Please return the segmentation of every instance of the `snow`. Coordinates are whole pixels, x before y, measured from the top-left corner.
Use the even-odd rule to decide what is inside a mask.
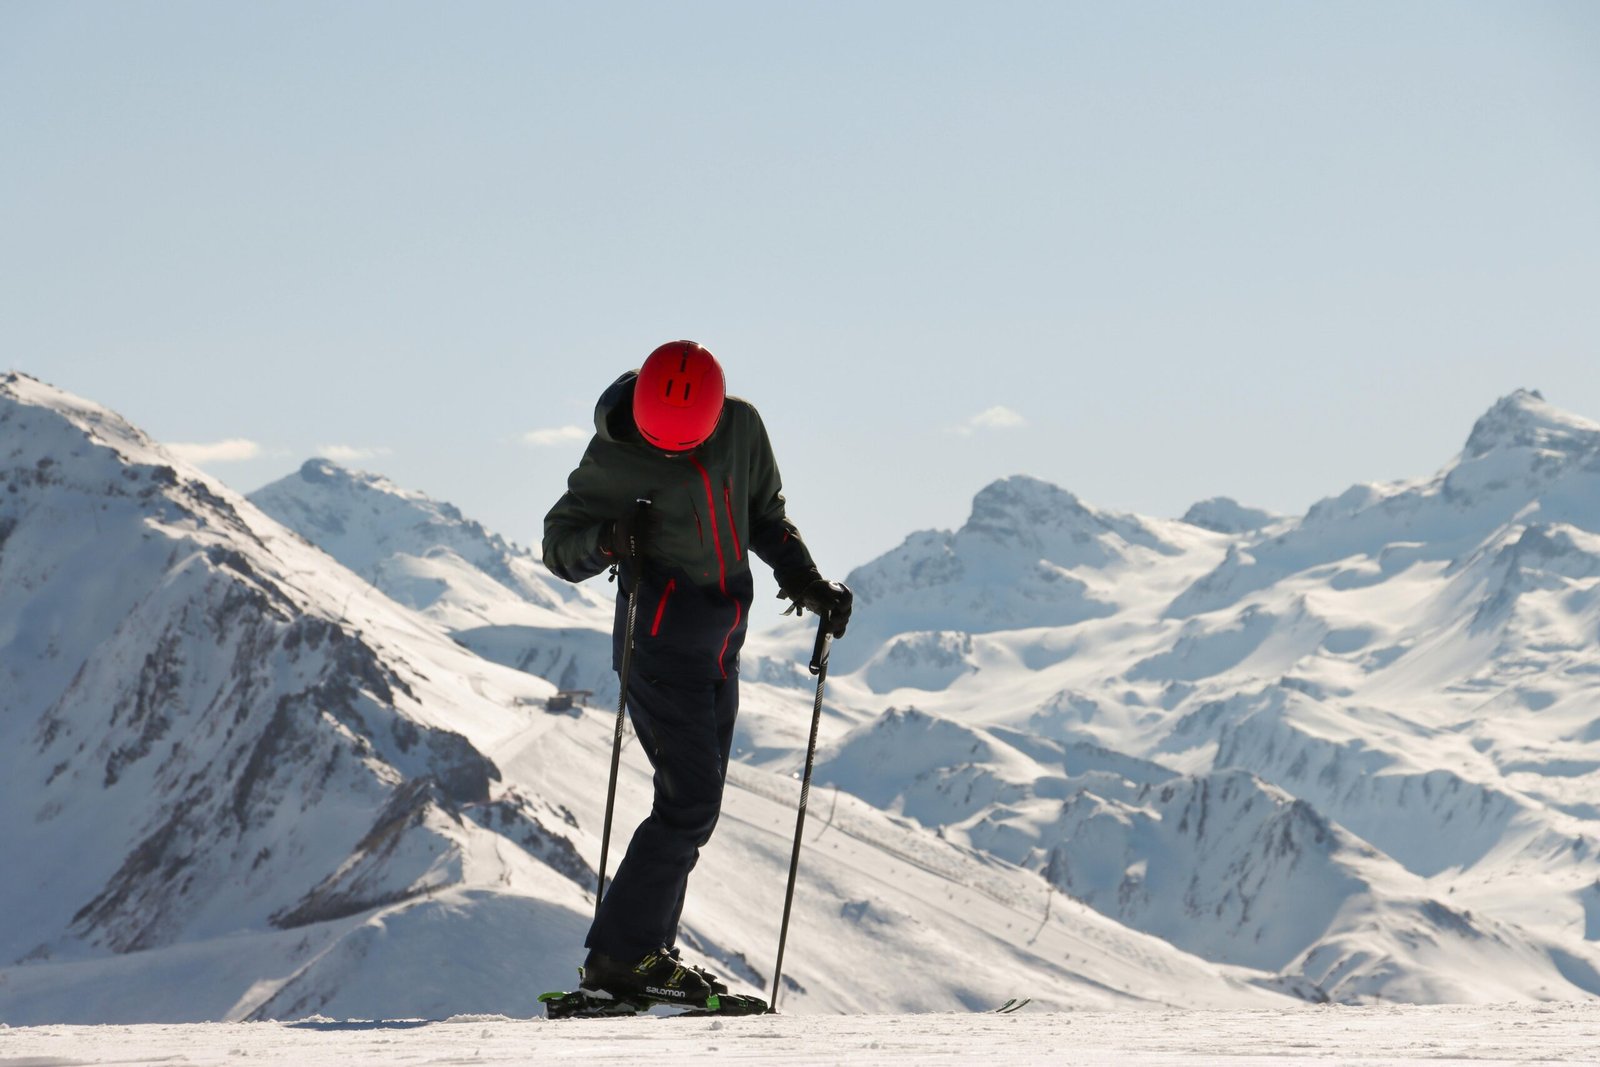
[[[326,459],[312,459],[294,473],[256,491],[249,498],[268,515],[303,536],[397,602],[415,609],[483,658],[549,679],[560,688],[591,690],[601,704],[616,698],[609,630],[613,615],[609,599],[591,585],[576,586],[553,577],[534,553],[484,528],[451,505],[396,485],[378,475],[346,469]]]
[[[982,490],[961,530],[922,532],[855,571],[857,617],[834,653],[785,975],[784,1020],[725,1020],[729,1055],[761,1057],[751,1042],[851,1063],[956,1057],[965,1027],[1026,1036],[1020,1062],[1044,1048],[1087,1054],[1118,1035],[1154,1056],[1240,1056],[1317,1025],[1371,1028],[1373,1058],[1512,1055],[1511,1037],[1581,1015],[1600,993],[1600,426],[1517,392],[1480,419],[1463,450],[1431,478],[1345,490],[1292,519],[1213,499],[1179,522],[1106,512],[1036,478],[1011,477]],[[440,501],[319,459],[247,500],[187,466],[110,412],[17,374],[0,379],[0,850],[27,862],[0,885],[0,1018],[10,1024],[531,1015],[537,993],[571,983],[589,913],[612,732],[608,586],[557,583],[532,555]],[[762,993],[774,948],[811,699],[810,618],[752,637],[743,658],[742,712],[723,819],[691,883],[682,944],[745,992]],[[650,771],[631,739],[624,754],[615,846],[646,810]],[[584,1034],[623,1043],[708,1032],[691,1021],[582,1024]],[[394,1028],[300,1030],[238,1029],[329,1042],[402,1040]],[[479,1018],[535,1041],[558,1063],[570,1030]],[[1035,996],[1037,1013],[1016,1019],[960,1015],[1019,991]],[[885,1015],[878,1038],[828,1014],[930,1012],[926,1026]],[[574,684],[598,694],[574,715],[546,714],[544,697]],[[1480,1005],[1470,1010],[1313,1009],[1321,1001]],[[1384,1021],[1436,1037],[1414,1046],[1385,1031]]]
[[[588,916],[612,730],[609,712],[545,713],[550,682],[473,656],[429,616],[394,600],[107,411],[16,374],[0,380],[6,544],[0,559],[0,670],[17,682],[1,691],[0,849],[26,858],[23,877],[0,884],[0,1017],[10,1023],[228,1019],[532,1011],[537,993],[572,983]],[[993,988],[1025,980],[1044,1003],[1227,1006],[1285,1001],[1271,978],[1208,964],[1052,893],[1033,873],[977,856],[843,795],[812,823],[788,956],[784,1005],[794,1011],[945,1010],[983,1003]],[[699,865],[682,944],[749,993],[764,989],[793,829],[792,748],[773,748],[774,767],[740,766],[732,772],[722,828]],[[369,484],[343,493],[340,506],[383,509],[411,535],[454,539],[452,581],[438,601],[460,604],[499,563],[515,578],[525,557],[427,499]],[[650,772],[630,745],[619,798],[618,841],[644,813]],[[753,684],[747,716],[756,722],[805,705],[803,690]],[[314,485],[342,484],[340,473],[318,465]],[[358,525],[335,509],[325,528],[350,531]]]
[[[822,777],[919,821],[942,836],[1042,872],[1070,895],[1211,960],[1279,964],[1337,999],[1465,1000],[1557,989],[1578,997],[1600,994],[1591,919],[1600,845],[1600,688],[1600,427],[1519,391],[1480,419],[1462,452],[1431,479],[1347,489],[1297,519],[1239,515],[1231,500],[1209,501],[1186,516],[1219,537],[1101,514],[1075,497],[1012,479],[980,494],[968,526],[954,533],[925,532],[851,575],[865,593],[857,608],[866,640],[833,684],[843,718],[864,713],[841,754],[831,749]],[[1087,743],[1161,765],[1174,785],[1131,790],[1126,774],[1064,775],[1038,741]],[[992,589],[992,555],[1015,575],[1057,572],[1073,584],[1026,618],[975,611]],[[1226,817],[1230,844],[1159,802],[1174,786],[1182,797],[1259,797]],[[1279,863],[1283,828],[1269,813],[1290,801],[1328,831],[1301,839]],[[1064,622],[1051,613],[1083,601],[1084,591],[1115,611]],[[1107,537],[1110,528],[1160,530],[1161,551]],[[939,729],[903,730],[907,705]],[[863,746],[892,722],[897,743]],[[1307,884],[1294,887],[1322,862],[1333,867]],[[966,747],[949,745],[952,727],[967,731]],[[1031,736],[1028,744],[1001,737],[1001,727]],[[1285,966],[1278,944],[1304,949]]]
[[[1460,1007],[1376,1006],[1283,1010],[1019,1012],[1011,1015],[936,1013],[914,1015],[760,1016],[739,1018],[546,1021],[477,1014],[438,1020],[345,1021],[322,1017],[282,1023],[0,1028],[0,1061],[14,1067],[66,1067],[79,1064],[176,1061],[206,1067],[263,1061],[317,1067],[404,1062],[418,1064],[606,1064],[623,1059],[652,1063],[897,1065],[966,1065],[985,1062],[1025,1065],[1217,1065],[1360,1063],[1365,1065],[1563,1063],[1594,1064],[1600,1047],[1600,1006],[1557,1004]]]
[[[10,857],[0,899],[0,1011],[7,1020],[240,1017],[259,1011],[275,989],[299,987],[368,948],[367,924],[423,907],[437,893],[471,885],[496,886],[531,902],[524,911],[583,915],[587,872],[555,806],[506,784],[483,748],[518,732],[551,686],[538,678],[480,660],[201,473],[182,464],[116,415],[17,374],[0,378],[0,519],[7,532],[0,564],[0,812],[0,854]],[[542,938],[572,925],[546,921]]]

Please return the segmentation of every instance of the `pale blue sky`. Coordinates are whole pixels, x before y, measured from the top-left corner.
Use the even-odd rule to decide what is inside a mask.
[[[582,443],[528,444],[524,434],[585,424],[599,389],[664,339],[694,337],[724,359],[731,390],[757,402],[772,429],[795,514],[826,570],[841,575],[919,528],[960,524],[974,491],[998,476],[1031,472],[1107,507],[1171,516],[1211,494],[1293,512],[1353,482],[1428,474],[1461,445],[1475,416],[1516,386],[1540,387],[1553,403],[1600,418],[1600,3],[1362,3],[48,3],[0,0],[0,361],[110,405],[168,442],[252,441],[256,458],[208,465],[237,489],[253,489],[330,445],[373,452],[356,464],[448,500],[515,539],[531,544]],[[997,406],[1018,417],[968,421]]]

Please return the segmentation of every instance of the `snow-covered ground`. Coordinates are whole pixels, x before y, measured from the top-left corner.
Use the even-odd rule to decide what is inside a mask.
[[[293,1023],[0,1028],[0,1063],[13,1067],[169,1062],[204,1067],[264,1061],[308,1067],[345,1067],[352,1064],[591,1064],[615,1062],[721,1064],[962,1065],[1228,1065],[1357,1063],[1362,1065],[1600,1063],[1600,1005],[1553,1004],[1459,1007],[1381,1006],[1278,1010],[1025,1012],[1006,1016],[942,1013],[913,1015],[785,1016],[706,1019],[547,1022],[469,1015],[435,1023],[309,1021]]]

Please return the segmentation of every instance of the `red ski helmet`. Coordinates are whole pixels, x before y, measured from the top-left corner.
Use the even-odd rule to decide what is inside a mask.
[[[665,451],[680,452],[695,448],[706,440],[716,428],[724,405],[725,387],[723,372],[717,360],[709,351],[695,342],[685,340],[666,343],[652,352],[639,372],[633,399],[633,413],[641,435],[652,445]]]

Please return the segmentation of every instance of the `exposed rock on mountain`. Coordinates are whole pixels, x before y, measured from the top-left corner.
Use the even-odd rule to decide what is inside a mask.
[[[478,840],[492,835],[471,817],[499,791],[502,772],[462,731],[491,737],[520,727],[514,701],[549,690],[537,679],[471,672],[501,689],[500,696],[453,692],[471,657],[387,601],[347,612],[365,585],[214,481],[177,463],[120,417],[23,376],[0,377],[0,674],[0,853],[14,859],[0,892],[0,961],[60,959],[143,950],[244,930],[322,922],[409,899],[481,876]],[[551,806],[535,799],[507,814],[493,833],[527,865],[582,880],[588,873]],[[582,891],[574,884],[566,897],[581,907]]]

